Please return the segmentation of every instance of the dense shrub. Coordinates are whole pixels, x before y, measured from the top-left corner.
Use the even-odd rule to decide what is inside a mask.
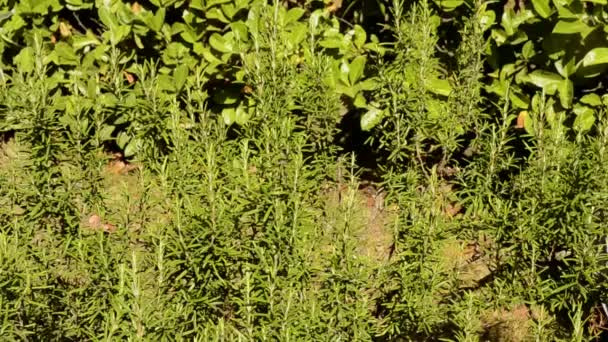
[[[479,0],[407,1],[119,0],[0,0],[0,277],[1,337],[26,340],[456,340],[461,341],[588,340],[605,337],[606,321],[608,176],[605,68],[608,63],[604,1],[487,2]]]

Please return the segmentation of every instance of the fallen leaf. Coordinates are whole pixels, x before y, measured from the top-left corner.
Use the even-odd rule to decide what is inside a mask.
[[[103,224],[102,228],[104,232],[111,233],[117,232],[115,231],[117,230],[116,226],[108,223],[104,224]]]
[[[516,128],[521,129],[523,129],[525,126],[525,120],[528,114],[528,112],[526,111],[521,111],[518,116],[517,119],[517,121]]]
[[[449,203],[446,207],[444,211],[445,214],[450,218],[455,216],[461,212],[462,208],[462,207],[460,204],[456,203],[455,204]]]
[[[126,71],[124,71],[124,75],[129,84],[133,84],[135,81],[136,80],[134,75],[129,73]]]
[[[72,28],[70,24],[62,21],[62,22],[59,23],[59,29],[60,35],[64,38],[70,37],[72,33],[71,30]]]
[[[132,12],[137,15],[141,12],[142,8],[140,4],[138,2],[134,2],[131,7]]]
[[[333,0],[329,6],[328,5],[327,9],[330,13],[334,13],[339,10],[342,6],[342,4],[343,0]]]
[[[247,85],[245,85],[242,89],[242,93],[247,94],[252,94],[253,92],[253,88],[251,86]]]
[[[95,214],[93,215],[91,215],[88,220],[88,224],[89,224],[91,228],[95,228],[99,227],[101,223],[101,217]]]
[[[126,168],[126,163],[120,160],[113,160],[115,161],[111,161],[107,167],[107,171],[110,173],[115,174],[120,174],[124,173],[124,169]]]

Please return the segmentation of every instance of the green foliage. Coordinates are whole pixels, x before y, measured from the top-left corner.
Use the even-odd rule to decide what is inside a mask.
[[[550,341],[604,338],[607,282],[608,102],[602,76],[608,62],[604,2],[535,0],[530,3],[474,1],[419,1],[107,0],[0,1],[0,335],[10,340],[341,340]]]

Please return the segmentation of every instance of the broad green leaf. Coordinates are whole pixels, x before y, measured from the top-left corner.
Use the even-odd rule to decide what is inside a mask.
[[[342,61],[339,68],[338,75],[338,79],[342,81],[342,83],[346,85],[350,85],[349,82],[348,77],[350,73],[350,66],[346,61]]]
[[[591,50],[585,55],[585,56],[582,61],[582,65],[585,66],[591,66],[600,64],[604,64],[608,63],[608,48],[595,48]]]
[[[233,46],[231,42],[227,42],[221,35],[217,33],[213,33],[210,37],[209,39],[209,43],[213,49],[223,53],[234,53]]]
[[[65,65],[78,65],[79,58],[76,54],[71,46],[64,42],[60,42],[55,45],[54,53],[58,56],[58,61],[57,59],[58,64]]]
[[[350,64],[350,66],[348,74],[349,81],[351,85],[355,85],[361,78],[363,75],[365,67],[366,62],[366,58],[363,56],[357,56]]]
[[[464,0],[442,0],[441,2],[440,0],[441,7],[447,12],[452,11],[463,4],[464,2]]]
[[[110,12],[110,9],[104,6],[101,6],[98,10],[98,16],[101,21],[109,30],[113,30],[117,28],[118,27],[118,23],[116,18],[113,13]]]
[[[208,63],[213,64],[218,64],[216,65],[223,64],[223,63],[220,59],[213,55],[213,54],[207,46],[202,44],[203,43],[195,43],[194,46],[194,52],[199,55],[203,57]]]
[[[509,98],[512,104],[516,107],[522,109],[527,109],[529,106],[530,101],[529,97],[524,94],[522,90],[518,86],[514,85],[510,85],[509,88]],[[502,94],[500,95],[504,96],[506,95]]]
[[[496,16],[495,12],[491,10],[488,10],[483,13],[479,19],[479,21],[483,31],[487,30],[494,24],[496,20]]]
[[[523,30],[518,30],[515,34],[511,36],[509,43],[511,45],[518,45],[525,42],[529,40],[527,33]]]
[[[368,91],[376,89],[378,87],[378,83],[376,78],[368,78],[358,83],[359,89]]]
[[[0,22],[1,22],[12,17],[16,12],[16,11],[14,8],[13,10],[6,12],[4,12],[0,13]]]
[[[173,76],[175,83],[175,87],[176,91],[180,91],[184,85],[186,81],[188,74],[189,70],[188,66],[184,64],[180,64],[174,69]]]
[[[330,36],[319,41],[319,45],[325,48],[334,49],[338,49],[343,48],[346,44],[344,37],[334,36]]]
[[[573,125],[574,130],[578,133],[583,133],[591,129],[591,128],[595,122],[595,111],[589,107],[583,106],[577,106],[574,110],[577,115]]]
[[[76,11],[86,9],[90,9],[95,5],[91,2],[85,3],[84,4],[82,0],[66,0],[66,7],[71,11]]]
[[[379,123],[380,123],[385,113],[381,110],[372,106],[370,106],[367,112],[363,114],[360,120],[361,129],[364,131],[369,131]]]
[[[248,41],[249,37],[248,33],[248,29],[245,23],[238,21],[239,22],[234,22],[230,24],[230,26],[235,37],[237,41],[241,41],[243,42]]]
[[[233,107],[227,107],[222,110],[221,114],[226,125],[230,125],[234,123],[236,120],[236,109]]]
[[[146,22],[150,28],[156,32],[159,32],[164,24],[166,12],[165,8],[160,8],[154,16],[150,17],[149,18]]]
[[[106,41],[110,41],[111,45],[116,45],[122,41],[125,37],[127,37],[131,30],[131,26],[127,25],[122,25],[114,27],[114,28],[104,32],[102,35]]]
[[[427,79],[425,82],[425,86],[427,90],[438,95],[447,96],[449,96],[452,91],[452,88],[448,80],[441,79],[435,78],[431,78],[433,79]]]
[[[507,40],[508,38],[507,34],[504,30],[500,29],[492,29],[491,34],[492,39],[495,41],[498,46],[500,46],[504,44]]]
[[[97,103],[104,107],[111,107],[109,108],[116,106],[118,102],[118,99],[114,94],[110,93],[103,93],[99,95],[97,99],[98,99]],[[120,122],[116,122],[116,124],[120,124]]]
[[[118,146],[120,149],[124,149],[127,144],[131,139],[125,132],[120,132],[117,137],[116,142]]]
[[[355,25],[354,29],[354,33],[353,42],[354,43],[356,48],[359,49],[363,48],[367,39],[367,34],[365,30],[360,26],[359,25]]]
[[[115,126],[111,125],[105,125],[99,132],[99,139],[102,141],[107,141],[111,139],[111,136],[115,129]]]
[[[27,25],[27,22],[23,19],[21,15],[12,15],[8,21],[4,23],[2,23],[2,31],[4,34],[4,36],[8,36]]]
[[[540,16],[544,18],[548,18],[552,13],[551,6],[550,8],[549,0],[532,0],[532,3],[535,10]]]
[[[362,94],[363,93],[358,93],[355,97],[353,104],[356,108],[366,108],[367,106],[367,102],[365,98]]]
[[[200,7],[201,5],[200,9],[208,9],[214,6],[216,6],[227,3],[234,0],[206,0],[208,1],[202,0],[196,0],[192,2],[199,2],[201,3]],[[205,4],[206,7],[202,7],[202,4]]]
[[[230,19],[226,18],[226,17],[223,12],[220,8],[213,8],[205,12],[205,14],[207,19],[213,20],[217,20],[223,23],[224,24],[228,24],[231,22]]]
[[[132,139],[127,145],[124,150],[124,157],[129,157],[133,156],[138,152],[141,147],[141,141],[138,139]]]
[[[240,125],[244,125],[249,119],[250,116],[248,111],[246,107],[245,106],[241,104],[242,105],[237,106],[236,111],[235,109],[234,119],[236,123]]]
[[[76,51],[77,51],[87,46],[94,45],[98,45],[102,43],[97,39],[97,38],[91,31],[87,31],[86,35],[74,35],[72,39],[73,39],[73,46]]]
[[[555,62],[555,66],[558,72],[561,76],[565,78],[569,78],[572,75],[577,71],[576,62],[575,64],[574,58],[570,58],[567,62],[564,63],[564,62],[563,58]]]
[[[559,84],[558,89],[559,97],[562,107],[566,108],[570,108],[574,94],[573,82],[568,79],[565,79]]]
[[[301,23],[297,23],[293,25],[288,31],[287,44],[288,49],[292,51],[300,48],[302,42],[307,38],[308,32],[308,28],[305,24]]]
[[[577,14],[572,11],[571,10],[568,6],[569,2],[567,1],[557,0],[553,0],[553,4],[557,7],[558,17],[562,19],[571,19],[578,20],[578,18]]]
[[[45,14],[49,12],[49,6],[52,12],[59,11],[62,7],[61,3],[57,0],[37,0],[29,2],[32,4],[29,13]]]
[[[285,17],[285,23],[286,25],[297,21],[305,14],[305,10],[302,8],[298,7],[294,7],[288,11]]]
[[[587,36],[593,29],[580,20],[569,21],[563,20],[558,21],[553,30],[552,33],[559,34],[581,34],[583,38]]]
[[[229,2],[229,3],[222,4],[221,7],[222,12],[226,18],[232,21],[234,17],[238,10],[237,9],[234,4]],[[284,7],[281,8],[284,9]]]
[[[561,76],[555,73],[547,71],[541,70],[536,70],[528,74],[525,78],[527,81],[545,90],[548,95],[553,95],[562,81],[563,80]]]
[[[35,55],[33,47],[25,47],[14,57],[13,62],[17,67],[21,71],[28,73],[33,71],[35,66]]]
[[[522,50],[522,55],[525,59],[529,60],[530,59],[535,55],[534,43],[532,41],[528,41],[523,45]]]
[[[580,100],[581,103],[589,105],[594,107],[602,105],[602,101],[599,95],[598,95],[594,93],[590,93],[583,96]]]
[[[518,32],[518,27],[522,24],[535,17],[534,13],[530,10],[526,10],[520,11],[516,13],[511,7],[505,10],[501,19],[501,25],[504,29],[507,36],[511,36]]]

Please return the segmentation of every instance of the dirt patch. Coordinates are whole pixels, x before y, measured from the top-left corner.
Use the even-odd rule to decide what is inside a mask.
[[[530,340],[531,336],[530,331],[533,321],[532,315],[530,310],[525,304],[519,304],[509,308],[505,308],[489,312],[483,315],[482,319],[486,332],[483,337],[483,340],[502,342],[521,342]]]
[[[368,185],[357,187],[344,184],[325,185],[322,196],[325,200],[325,214],[328,226],[326,233],[333,230],[339,230],[341,226],[348,226],[348,234],[353,240],[356,255],[376,263],[382,264],[387,262],[391,256],[394,246],[393,231],[391,225],[397,212],[396,206],[387,206],[385,202],[385,193],[374,186]],[[331,244],[332,242],[328,240],[322,249],[328,251],[332,249]],[[348,222],[342,222],[345,216]]]
[[[394,248],[393,232],[390,225],[397,213],[397,207],[393,206],[389,207],[385,206],[385,193],[372,186],[367,186],[358,191],[363,203],[363,214],[366,223],[364,227],[357,232],[358,246],[358,250],[359,254],[381,263],[387,262],[391,256]]]
[[[16,166],[20,162],[24,161],[26,158],[23,148],[16,143],[14,139],[9,139],[3,142],[0,138],[0,168],[8,168]]]
[[[28,181],[29,173],[23,170],[29,164],[28,154],[25,148],[18,144],[13,138],[4,140],[0,137],[0,177],[6,184],[10,184],[10,188],[15,189],[25,188],[29,185]],[[25,210],[17,204],[18,200],[12,202],[9,196],[0,196],[0,205],[4,209],[4,213],[8,214],[13,217],[25,214]],[[2,190],[9,191],[7,188]]]
[[[588,322],[589,330],[592,335],[600,337],[600,338],[608,336],[608,307],[604,307],[604,305],[598,305],[593,308],[589,317]]]
[[[140,233],[144,227],[150,232],[169,223],[170,217],[168,210],[170,204],[166,202],[161,190],[154,182],[154,176],[144,174],[142,165],[130,163],[124,160],[119,153],[105,157],[107,161],[100,171],[101,184],[99,189],[102,200],[95,205],[82,207],[81,228],[91,231],[102,231],[108,233],[112,233],[125,230],[130,233]]]

